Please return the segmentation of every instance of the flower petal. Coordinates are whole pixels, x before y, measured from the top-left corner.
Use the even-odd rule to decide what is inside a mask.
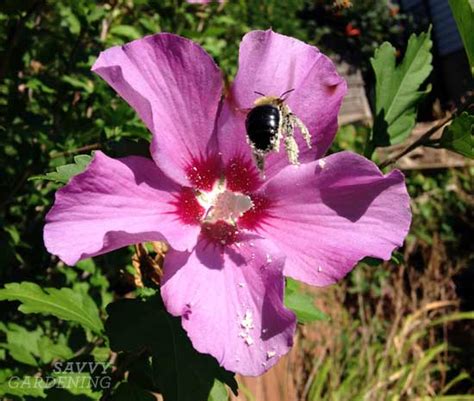
[[[153,134],[151,150],[154,159],[163,171],[177,182],[187,185],[186,173],[193,161],[207,157],[216,150],[211,139],[222,90],[222,77],[219,69],[208,54],[199,46],[190,40],[171,34],[158,34],[137,40],[122,46],[117,46],[102,52],[92,69],[111,85],[136,111]]]
[[[272,199],[273,207],[271,215],[266,218],[265,223],[256,230],[258,234],[272,240],[286,256],[284,274],[314,285],[327,285],[337,281],[350,271],[359,260],[367,256],[389,260],[392,250],[402,244],[410,225],[411,217],[409,198],[402,173],[397,169],[384,176],[374,163],[358,155],[348,152],[341,152],[308,164],[287,167],[271,180],[262,190],[268,198]]]
[[[344,79],[339,76],[333,63],[316,48],[293,38],[278,34],[268,30],[250,32],[244,37],[240,48],[239,69],[232,87],[231,93],[219,124],[224,132],[219,132],[219,146],[226,159],[233,157],[235,152],[242,153],[249,152],[245,137],[245,118],[248,109],[252,108],[255,100],[261,96],[253,92],[257,91],[269,96],[279,96],[288,90],[294,89],[287,97],[286,102],[296,116],[302,120],[312,135],[312,148],[308,149],[299,132],[295,135],[300,151],[300,162],[312,161],[324,154],[332,142],[337,129],[337,117],[341,103],[347,89]],[[267,178],[271,177],[288,164],[288,158],[283,148],[279,153],[267,155],[265,171]]]
[[[108,157],[101,152],[96,152],[94,158],[85,172],[76,176],[65,186],[56,192],[55,203],[46,217],[47,224],[44,229],[44,241],[49,252],[58,256],[67,264],[74,265],[78,260],[108,252],[134,243],[157,240],[166,240],[174,247],[184,250],[192,248],[196,243],[200,229],[200,225],[187,225],[180,221],[175,212],[175,194],[182,188],[162,173],[153,161],[142,157],[132,156],[117,160]]]
[[[164,278],[161,290],[166,307],[171,314],[182,317],[182,323],[194,346],[199,352],[212,354],[226,370],[252,376],[260,375],[274,364],[290,349],[295,328],[295,318],[293,313],[284,308],[282,301],[284,281],[281,270],[283,265],[283,259],[269,260],[263,246],[264,241],[242,242],[237,246],[223,248],[201,240],[193,253],[171,251],[165,258]]]

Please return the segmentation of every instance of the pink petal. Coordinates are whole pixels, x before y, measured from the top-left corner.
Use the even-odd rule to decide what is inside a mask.
[[[255,100],[261,96],[253,92],[257,91],[269,96],[279,96],[287,90],[294,89],[288,96],[286,102],[292,110],[304,123],[312,134],[313,148],[309,150],[298,131],[295,136],[299,145],[301,162],[311,161],[323,155],[331,144],[337,129],[337,117],[341,103],[347,89],[344,79],[339,76],[333,63],[316,48],[293,38],[278,34],[269,30],[250,32],[244,37],[240,47],[239,70],[232,87],[231,93],[220,119],[219,147],[226,161],[236,153],[250,153],[245,138],[245,119],[248,109],[252,108]],[[267,156],[265,171],[268,179],[288,164],[287,156],[283,149],[278,153]]]
[[[361,156],[348,152],[342,152],[314,162],[298,166],[289,166],[272,179],[262,191],[273,203],[272,213],[266,219],[264,224],[256,230],[259,234],[273,241],[287,257],[284,272],[287,275],[310,284],[322,286],[334,283],[350,271],[359,260],[367,256],[388,260],[394,248],[401,246],[410,226],[411,216],[409,198],[402,173],[396,169],[384,177],[375,164]]]
[[[65,186],[56,192],[55,203],[46,217],[47,224],[44,229],[44,241],[49,252],[56,255],[67,264],[74,265],[78,260],[108,252],[132,244],[146,241],[165,240],[177,248],[183,250],[191,248],[195,245],[200,229],[200,225],[187,225],[181,222],[175,213],[175,195],[182,188],[162,173],[153,161],[142,157],[132,156],[117,160],[108,157],[101,152],[96,152],[93,160],[85,172],[76,176]]]
[[[194,161],[206,158],[215,151],[211,139],[222,89],[222,80],[220,71],[211,58],[202,48],[190,40],[171,34],[158,34],[137,40],[122,46],[117,46],[102,52],[92,69],[105,80],[134,108],[153,134],[151,151],[154,159],[163,171],[177,182],[187,184],[186,176]]]
[[[222,248],[202,240],[191,254],[172,251],[165,257],[164,278],[161,290],[166,307],[171,314],[182,317],[182,323],[196,349],[200,352],[213,355],[224,368],[245,375],[255,376],[261,374],[277,362],[290,349],[295,328],[295,318],[293,313],[284,308],[282,301],[284,281],[281,271],[283,264],[283,259],[268,260],[266,251],[262,248],[264,241],[242,242],[235,246]]]

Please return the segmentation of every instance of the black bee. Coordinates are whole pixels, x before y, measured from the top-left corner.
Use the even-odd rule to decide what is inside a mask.
[[[292,113],[289,107],[285,102],[284,96],[295,90],[291,89],[278,97],[271,96],[267,96],[259,92],[254,92],[262,96],[254,102],[255,106],[247,113],[246,124],[247,140],[252,149],[258,167],[263,173],[264,165],[264,157],[272,151],[280,152],[280,140],[284,140],[285,149],[291,164],[299,164],[298,157],[299,153],[299,149],[294,137],[295,127],[298,127],[309,148],[311,147],[311,137],[308,130],[301,120]]]

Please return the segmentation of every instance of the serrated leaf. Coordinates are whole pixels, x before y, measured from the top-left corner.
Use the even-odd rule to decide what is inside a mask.
[[[372,136],[373,146],[387,146],[399,143],[406,139],[415,125],[417,106],[425,93],[420,91],[421,86],[432,71],[432,56],[431,52],[432,42],[430,37],[431,29],[426,33],[422,33],[418,36],[414,34],[410,37],[404,58],[400,65],[396,66],[396,50],[390,43],[385,42],[376,50],[371,62],[376,77],[375,100],[375,118]]]
[[[14,324],[10,324],[6,327],[2,328],[6,335],[7,343],[5,347],[8,351],[11,357],[17,361],[32,366],[39,366],[36,358],[39,354],[39,350],[38,343],[41,337],[42,332],[39,328],[34,331],[30,331],[21,326]]]
[[[5,396],[5,395],[21,397],[26,396],[30,396],[44,398],[47,397],[43,389],[47,388],[47,383],[43,381],[40,377],[26,376],[21,378],[16,376],[0,384],[0,396]]]
[[[455,118],[451,124],[445,128],[439,143],[440,147],[454,151],[468,158],[474,159],[474,152],[473,148],[474,142],[473,138],[474,136],[474,115],[471,115],[467,112],[463,112],[462,114]]]
[[[321,320],[328,320],[327,315],[315,307],[313,297],[301,290],[297,281],[288,278],[285,290],[285,297],[284,302],[286,307],[292,310],[295,314],[299,323],[308,323]]]
[[[54,359],[67,360],[72,358],[74,354],[72,350],[68,347],[66,341],[66,337],[60,336],[59,342],[55,343],[48,337],[43,336],[39,339],[38,344],[39,354],[41,361],[45,364],[51,363]]]
[[[55,359],[61,359],[65,360],[71,358],[73,354],[72,350],[67,345],[67,340],[65,336],[61,334],[56,340],[58,342],[53,342],[51,338],[45,336],[42,329],[38,327],[37,329],[33,331],[12,323],[0,326],[0,330],[6,334],[6,342],[3,346],[9,353],[12,358],[19,362],[33,366],[38,366],[38,357],[44,365]]]
[[[135,353],[145,349],[150,350],[152,357],[152,365],[154,381],[166,401],[207,401],[214,383],[215,378],[226,383],[236,392],[237,385],[232,373],[226,371],[220,367],[215,359],[208,355],[198,353],[192,346],[190,341],[180,324],[180,319],[174,317],[165,312],[160,296],[156,295],[145,300],[131,299],[124,299],[110,304],[107,308],[109,317],[106,323],[106,332],[109,337],[111,349],[117,352],[130,352]]]
[[[30,180],[46,180],[53,181],[58,183],[67,184],[72,177],[84,171],[90,162],[93,156],[85,155],[78,155],[74,157],[74,163],[68,164],[61,166],[57,167],[55,172],[50,172],[43,175],[33,176],[28,179]]]
[[[91,297],[84,293],[80,292],[76,292],[69,288],[60,288],[62,289],[48,288],[42,289],[37,284],[28,282],[6,284],[4,289],[0,289],[0,300],[18,301],[22,302],[18,310],[26,314],[33,313],[37,313],[56,316],[60,319],[74,322],[97,333],[103,332],[103,325],[99,315],[98,309]]]
[[[472,75],[474,75],[474,0],[449,0],[449,3],[460,34],[468,57]]]

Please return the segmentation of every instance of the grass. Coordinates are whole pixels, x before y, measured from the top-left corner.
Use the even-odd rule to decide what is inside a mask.
[[[318,401],[455,401],[474,400],[473,366],[462,362],[471,351],[472,339],[469,334],[474,326],[474,311],[460,311],[460,302],[452,280],[467,263],[458,256],[455,250],[446,246],[437,233],[433,233],[429,244],[416,237],[405,247],[401,265],[391,262],[375,266],[361,263],[343,283],[331,288],[316,290],[316,301],[331,318],[330,322],[321,322],[301,329],[299,341],[303,350],[295,357],[301,360],[303,367],[298,373],[294,374],[299,400]]]

